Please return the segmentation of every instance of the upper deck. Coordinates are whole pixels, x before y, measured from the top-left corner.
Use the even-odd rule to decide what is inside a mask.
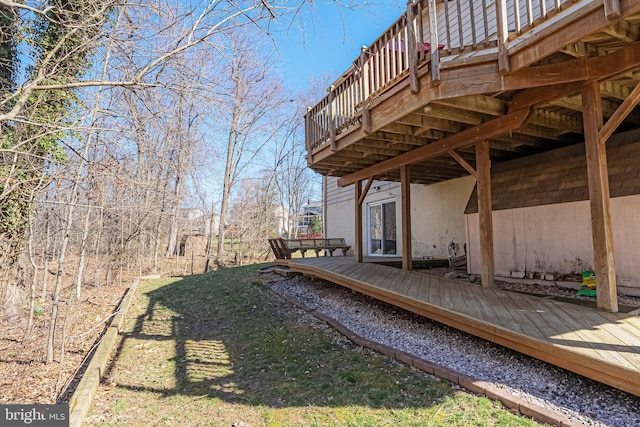
[[[640,0],[420,0],[407,5],[407,12],[368,47],[363,49],[350,68],[330,87],[327,96],[306,113],[306,140],[309,166],[325,175],[342,177],[338,183],[346,185],[372,177],[382,180],[400,181],[400,166],[411,165],[411,181],[415,183],[434,183],[473,173],[474,145],[478,140],[489,140],[491,162],[501,162],[584,141],[581,91],[586,82],[599,81],[602,115],[606,119],[618,114],[624,99],[638,99],[640,71]],[[624,104],[629,113],[622,122],[613,119],[611,129],[605,125],[604,134],[640,126],[640,111],[632,111],[637,101]]]

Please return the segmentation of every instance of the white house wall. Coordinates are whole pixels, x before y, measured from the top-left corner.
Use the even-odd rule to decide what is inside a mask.
[[[593,251],[589,201],[575,202],[493,211],[495,267],[496,276],[522,278],[527,273],[556,278],[563,275],[580,273],[582,269],[593,269]],[[638,261],[638,240],[640,232],[640,195],[611,198],[611,211],[614,236],[614,253],[619,292],[627,294],[640,295],[640,265]],[[479,234],[478,213],[466,215],[469,244],[468,268],[471,273],[480,273]]]
[[[412,240],[413,256],[417,258],[424,257],[447,258],[447,247],[452,241],[456,246],[458,255],[464,253],[464,245],[466,241],[466,230],[464,216],[464,209],[475,184],[475,179],[470,176],[430,185],[411,185],[412,225]]]
[[[355,207],[354,200],[354,187],[350,186],[342,188],[338,187],[336,177],[326,177],[326,210],[324,214],[325,228],[324,232],[326,237],[345,237],[347,244],[353,246],[349,253],[353,255],[353,247],[355,243],[354,224]]]
[[[452,242],[457,243],[458,253],[462,253],[466,238],[466,227],[464,215],[464,209],[476,180],[470,176],[432,185],[411,185],[412,225],[413,258],[447,258],[447,245]],[[326,237],[344,237],[353,246],[355,242],[354,217],[355,207],[353,186],[342,188],[337,187],[337,178],[327,176],[326,207]],[[367,238],[367,205],[372,203],[391,200],[396,202],[396,212],[398,236],[396,246],[401,249],[401,195],[399,183],[374,181],[363,204],[363,232],[365,255]]]

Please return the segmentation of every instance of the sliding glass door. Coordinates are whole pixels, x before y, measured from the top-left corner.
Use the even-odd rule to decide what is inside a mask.
[[[396,240],[396,205],[395,201],[373,204],[368,205],[369,231],[369,248],[368,255],[397,255]]]

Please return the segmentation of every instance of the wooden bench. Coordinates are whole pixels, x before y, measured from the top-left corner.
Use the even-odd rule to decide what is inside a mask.
[[[316,256],[320,256],[320,251],[327,250],[332,257],[335,250],[340,249],[345,256],[351,246],[346,244],[345,238],[325,238],[303,239],[286,239],[278,238],[276,239],[269,239],[269,243],[276,259],[290,259],[293,252],[299,251],[304,259],[307,250],[313,250],[316,254]]]

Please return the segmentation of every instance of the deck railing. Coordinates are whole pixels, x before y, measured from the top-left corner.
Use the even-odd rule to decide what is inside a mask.
[[[418,73],[427,68],[433,82],[439,81],[440,58],[465,52],[493,47],[498,47],[499,54],[506,52],[505,46],[568,7],[588,0],[420,0],[407,4],[407,11],[368,47],[363,47],[360,55],[353,64],[328,90],[328,95],[313,107],[309,108],[305,117],[307,150],[310,158],[312,152],[329,143],[335,150],[337,136],[361,125],[367,133],[368,109],[385,91],[409,75],[411,91],[418,91]],[[501,63],[501,71],[509,65]]]

